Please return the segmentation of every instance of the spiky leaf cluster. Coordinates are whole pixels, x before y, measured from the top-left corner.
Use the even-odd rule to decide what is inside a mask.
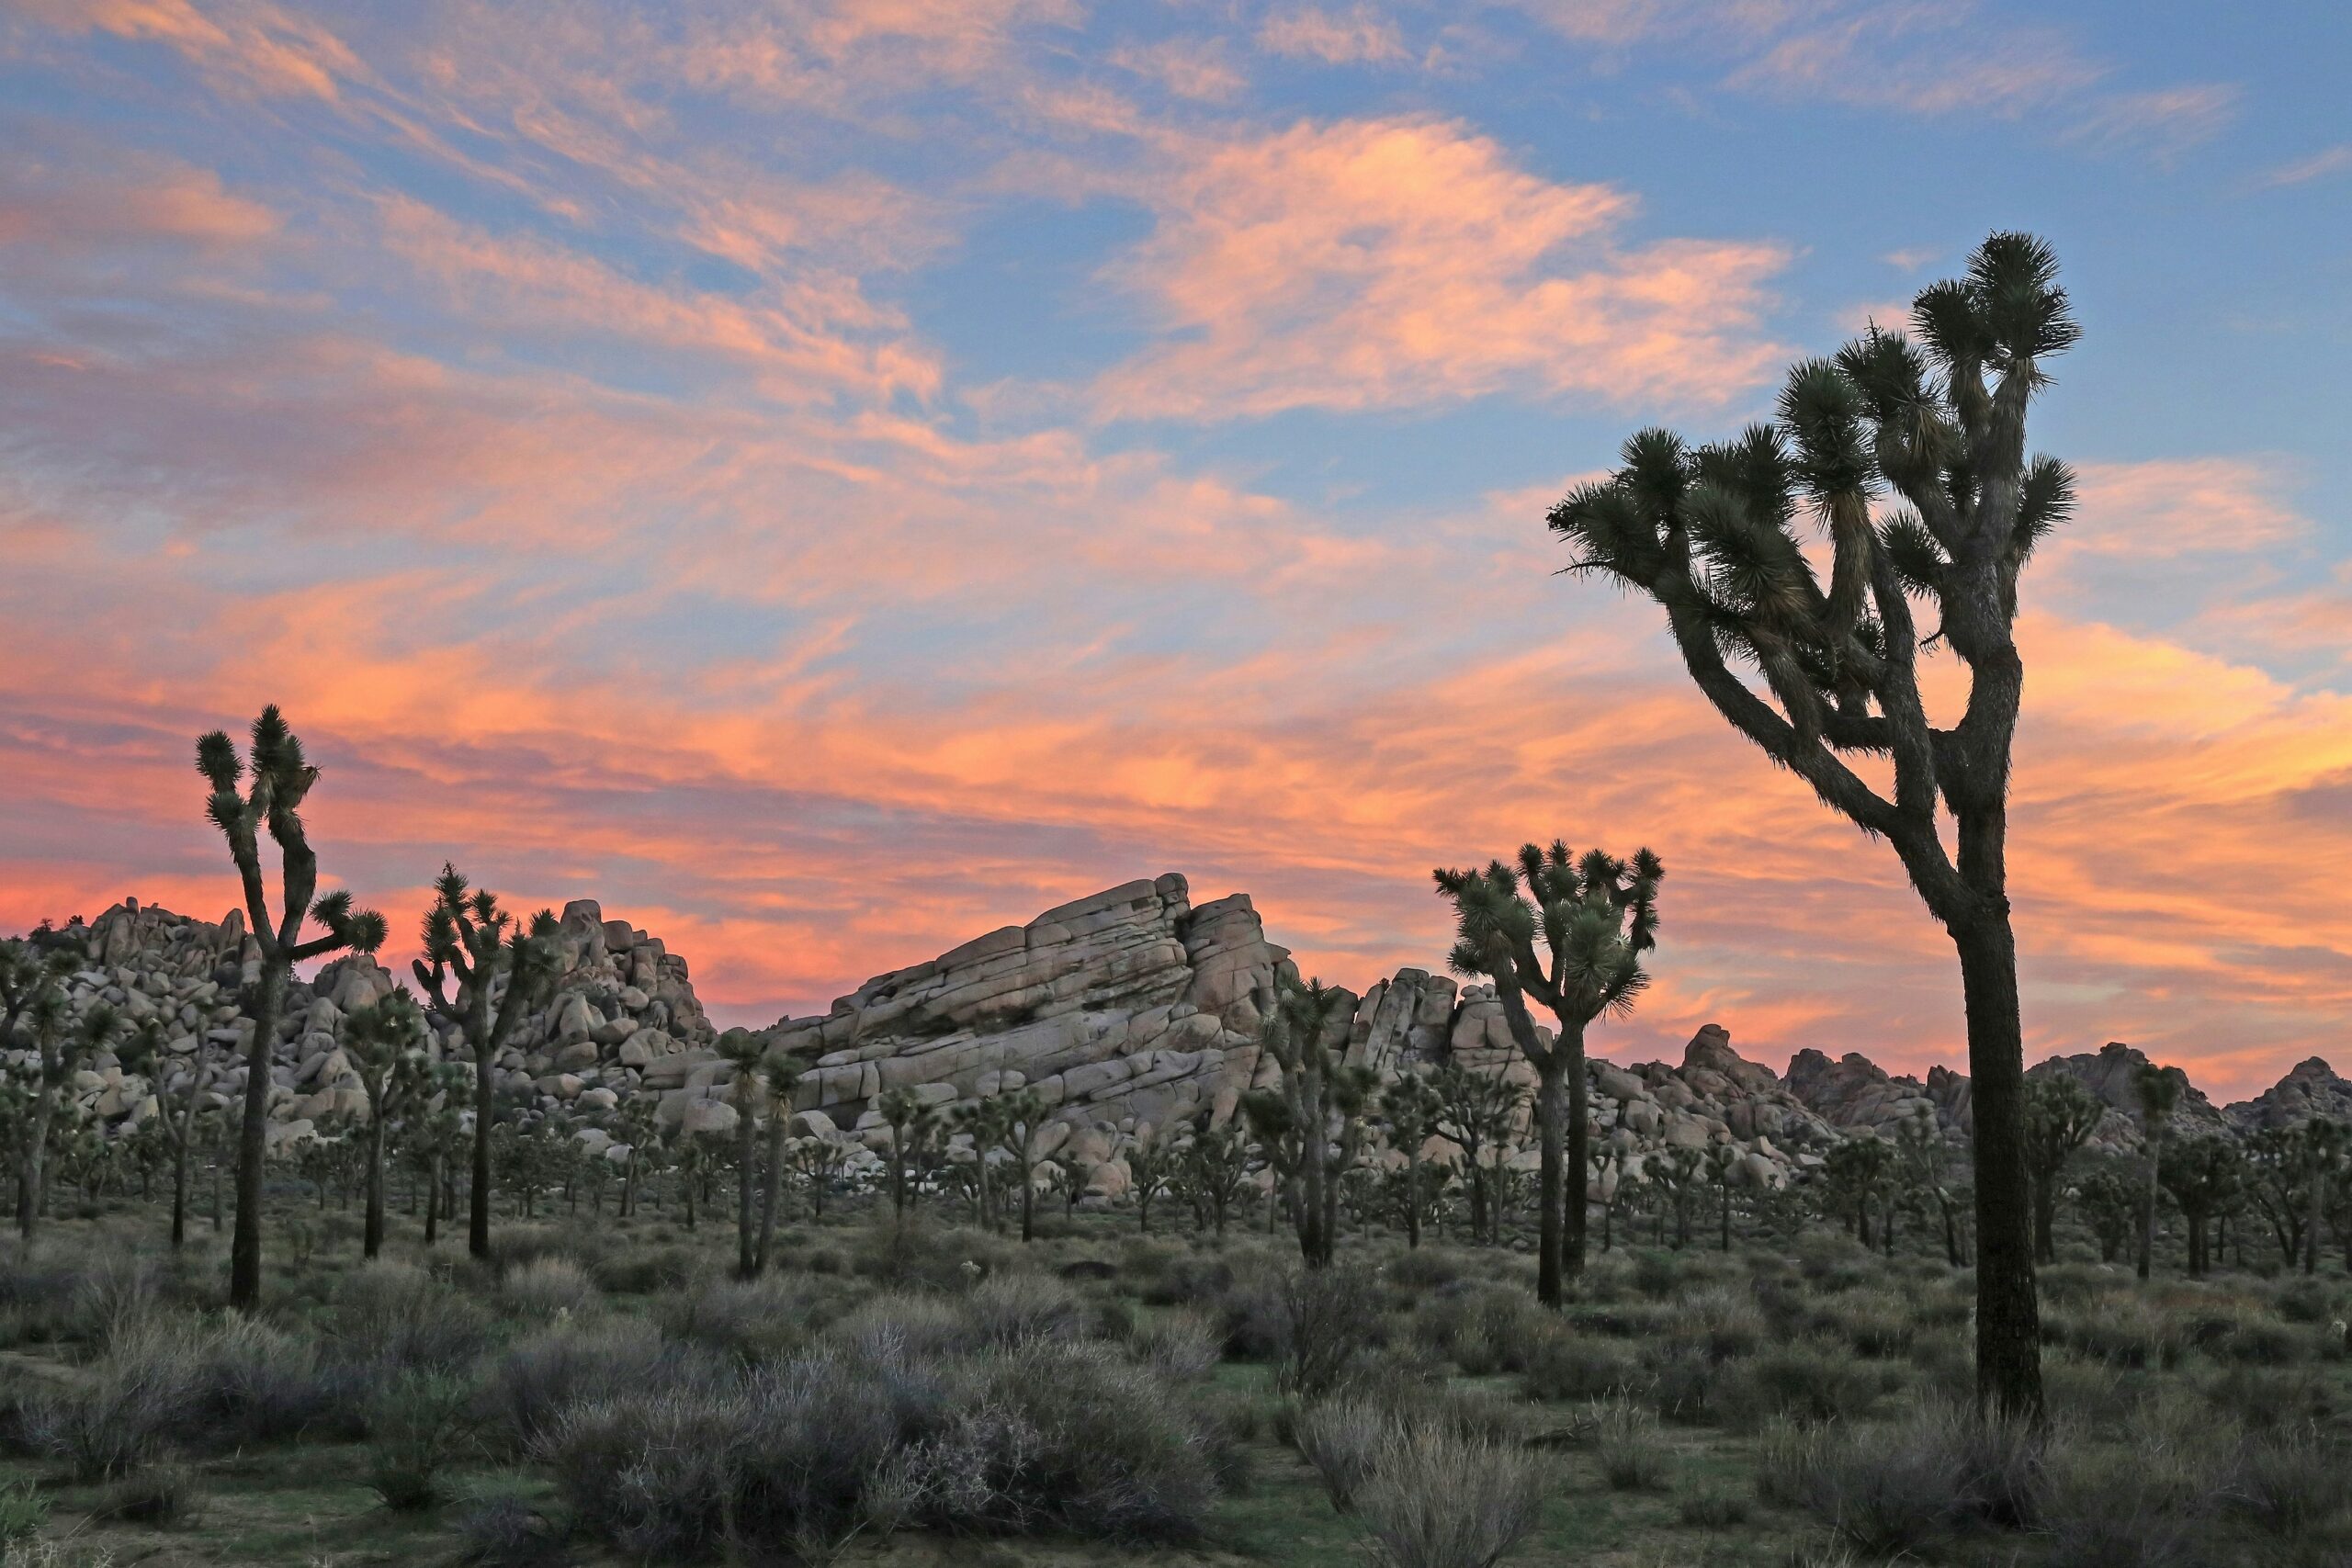
[[[320,775],[278,708],[270,704],[252,724],[247,755],[243,758],[225,731],[209,731],[197,741],[197,768],[210,784],[206,815],[226,837],[244,886],[248,916],[266,956],[275,962],[297,963],[347,949],[373,954],[388,937],[388,926],[379,912],[356,908],[350,893],[339,890],[314,898],[318,867],[300,809]],[[286,915],[282,925],[269,918],[259,857],[259,835],[265,829],[279,849]],[[323,927],[322,935],[298,944],[292,941],[305,914]]]
[[[1577,854],[1557,839],[1550,846],[1523,845],[1515,865],[1497,859],[1482,870],[1437,870],[1433,874],[1438,889],[1455,908],[1458,932],[1449,961],[1457,973],[1509,981],[1563,1018],[1591,1019],[1629,1011],[1649,981],[1640,959],[1656,945],[1658,924],[1657,897],[1666,872],[1658,858],[1645,848],[1625,860],[1596,849]]]
[[[1864,829],[1896,839],[1932,899],[1934,812],[1939,800],[2006,784],[2018,573],[2039,542],[2070,516],[2075,484],[2064,464],[2024,453],[2027,403],[2047,378],[2041,364],[2080,335],[2049,246],[2028,234],[1996,233],[1978,249],[1964,277],[1931,286],[1916,299],[1909,333],[1873,327],[1829,357],[1795,365],[1780,394],[1775,419],[1720,443],[1693,446],[1668,430],[1645,430],[1626,441],[1613,474],[1572,491],[1549,513],[1549,525],[1579,551],[1568,570],[1600,573],[1661,604],[1693,678],[1731,722]],[[1914,669],[1918,649],[1948,644],[1981,681],[1994,668],[1996,689],[1950,733],[1929,728]],[[1895,797],[1884,800],[1838,759],[1839,752],[1890,755],[1896,764]],[[1924,644],[1913,615],[1916,598],[1937,620]],[[1808,535],[1826,544],[1825,577]]]

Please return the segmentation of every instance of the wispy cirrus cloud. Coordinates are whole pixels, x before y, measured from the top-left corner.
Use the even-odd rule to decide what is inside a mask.
[[[2273,186],[2295,186],[2352,172],[2352,141],[2334,145],[2278,166],[2265,176],[2264,184]]]
[[[1363,4],[1342,12],[1304,4],[1277,9],[1265,16],[1255,36],[1259,47],[1272,54],[1317,60],[1329,64],[1376,64],[1404,62],[1411,57],[1395,23]]]

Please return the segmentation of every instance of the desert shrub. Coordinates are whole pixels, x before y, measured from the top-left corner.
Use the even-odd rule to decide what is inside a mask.
[[[185,1436],[206,1443],[284,1441],[307,1434],[356,1435],[366,1379],[360,1369],[324,1364],[315,1341],[250,1317],[223,1316],[191,1336],[188,1399],[179,1419]]]
[[[1668,1340],[1698,1348],[1713,1361],[1721,1362],[1753,1352],[1767,1332],[1764,1317],[1752,1294],[1727,1286],[1718,1285],[1685,1292],[1673,1301],[1665,1331]]]
[[[1094,1321],[1085,1303],[1068,1283],[1053,1276],[1026,1270],[990,1275],[973,1287],[961,1304],[967,1341],[970,1346],[1016,1346],[1038,1339],[1073,1340],[1088,1337]]]
[[[2188,1348],[2187,1337],[2175,1319],[2137,1296],[2119,1296],[2099,1302],[2096,1306],[2045,1314],[2043,1337],[2064,1345],[2083,1357],[2122,1368],[2173,1370]]]
[[[2126,1446],[2068,1445],[2053,1452],[2040,1505],[2040,1525],[2051,1540],[2056,1559],[2073,1568],[2180,1568],[2209,1562],[2199,1540],[2215,1497],[2205,1478],[2208,1457],[2144,1437]]]
[[[962,1228],[944,1230],[913,1218],[903,1225],[894,1223],[885,1210],[853,1245],[851,1262],[854,1273],[877,1282],[906,1289],[954,1292],[969,1288],[976,1278],[983,1279],[1013,1267],[1018,1258],[1013,1245],[986,1232]]]
[[[1631,1399],[1622,1395],[1596,1403],[1591,1418],[1593,1450],[1608,1485],[1616,1491],[1657,1491],[1669,1488],[1676,1467],[1673,1453],[1661,1434],[1656,1414]]]
[[[1554,1322],[1530,1340],[1525,1351],[1520,1387],[1528,1397],[1540,1400],[1582,1401],[1609,1396],[1634,1389],[1645,1381],[1634,1352],[1613,1341],[1595,1337]]]
[[[2321,1279],[2299,1277],[2278,1290],[2273,1299],[2274,1311],[2286,1322],[2312,1325],[2326,1325],[2346,1316],[2346,1305],[2341,1287]]]
[[[1653,1248],[1645,1248],[1633,1253],[1629,1278],[1633,1288],[1654,1300],[1663,1300],[1679,1291],[1688,1280],[1690,1271],[1682,1254]]]
[[[1748,1430],[1775,1419],[1788,1419],[1802,1425],[1860,1419],[1901,1379],[1898,1370],[1860,1361],[1840,1347],[1814,1341],[1770,1349],[1725,1371],[1713,1393],[1713,1410],[1728,1425]]]
[[[1541,1499],[1542,1475],[1536,1461],[1526,1450],[1464,1438],[1437,1427],[1393,1430],[1375,1461],[1371,1476],[1356,1495],[1356,1510],[1367,1535],[1367,1555],[1382,1568],[1488,1568],[1511,1550],[1532,1526]]]
[[[1158,1266],[1145,1269],[1140,1275],[1138,1296],[1146,1304],[1163,1305],[1221,1300],[1243,1272],[1262,1270],[1238,1270],[1232,1258],[1216,1252],[1162,1253]],[[1160,1244],[1151,1244],[1156,1251]]]
[[[517,1315],[542,1320],[582,1315],[595,1309],[602,1296],[587,1269],[569,1257],[546,1254],[508,1269],[500,1280],[498,1292],[503,1305]]]
[[[458,1560],[476,1568],[535,1568],[560,1561],[562,1551],[560,1533],[543,1515],[516,1497],[502,1496],[484,1499],[469,1507],[457,1519],[455,1529],[459,1540]]]
[[[1503,1287],[1447,1288],[1428,1299],[1415,1314],[1412,1326],[1414,1338],[1447,1359],[1467,1376],[1524,1371],[1533,1344],[1556,1326],[1557,1319],[1521,1290]]]
[[[2284,1366],[2331,1359],[2335,1350],[2326,1338],[2312,1328],[2265,1317],[2251,1316],[2232,1321],[2224,1333],[2205,1343],[2204,1348],[2218,1359],[2245,1365]]]
[[[2342,1448],[2323,1443],[2315,1432],[2308,1429],[2267,1434],[2241,1444],[2226,1483],[2226,1498],[2234,1511],[2280,1539],[2303,1540],[2335,1531],[2344,1522],[2352,1504],[2342,1484],[2346,1457]]]
[[[589,1401],[648,1391],[690,1372],[708,1352],[666,1343],[639,1325],[605,1322],[556,1324],[514,1343],[490,1363],[477,1400],[483,1428],[508,1452],[524,1452],[540,1440],[565,1409]]]
[[[1106,1344],[1046,1337],[967,1351],[944,1339],[915,1347],[880,1314],[869,1314],[815,1348],[780,1363],[752,1368],[723,1363],[649,1387],[576,1404],[559,1416],[538,1445],[569,1512],[583,1529],[631,1555],[662,1558],[704,1556],[729,1543],[800,1552],[872,1521],[879,1529],[910,1522],[965,1531],[1062,1530],[1096,1540],[1144,1542],[1190,1540],[1198,1534],[1225,1461],[1214,1427],[1177,1391]]]
[[[650,1295],[679,1290],[688,1285],[702,1269],[703,1256],[694,1248],[677,1245],[633,1248],[594,1258],[589,1264],[590,1273],[602,1292],[616,1295]]]
[[[665,1333],[682,1342],[754,1361],[801,1347],[829,1315],[826,1293],[808,1280],[793,1276],[770,1274],[749,1280],[728,1277],[706,1278],[662,1301],[659,1317]]]
[[[1370,1477],[1378,1453],[1398,1426],[1395,1415],[1366,1398],[1331,1398],[1300,1408],[1291,1420],[1292,1442],[1317,1472],[1334,1510],[1345,1513],[1351,1508],[1356,1493]]]
[[[1210,1375],[1221,1362],[1221,1338],[1204,1314],[1179,1307],[1137,1326],[1128,1340],[1130,1352],[1161,1376],[1179,1382],[1193,1382]]]
[[[2278,1431],[2330,1426],[2339,1418],[2343,1397],[2338,1382],[2322,1369],[2311,1366],[2277,1367],[2238,1364],[2226,1367],[2204,1383],[2205,1404],[2223,1419],[2257,1431]]]
[[[1426,1247],[1407,1250],[1393,1259],[1385,1271],[1392,1284],[1415,1292],[1434,1292],[1454,1286],[1462,1278],[1461,1262],[1457,1255],[1448,1249]]]
[[[1681,1424],[1704,1424],[1718,1419],[1718,1401],[1730,1370],[1712,1359],[1701,1345],[1668,1340],[1655,1347],[1646,1359],[1647,1381],[1645,1392],[1654,1408],[1668,1418]]]
[[[481,1308],[471,1300],[413,1266],[379,1258],[353,1271],[337,1286],[334,1300],[335,1327],[352,1356],[373,1362],[385,1379],[408,1371],[451,1371],[470,1363],[489,1341],[489,1325]]]
[[[1281,1296],[1283,1337],[1274,1382],[1279,1390],[1308,1400],[1329,1393],[1354,1371],[1360,1360],[1381,1343],[1382,1320],[1364,1308],[1374,1285],[1361,1266],[1340,1265],[1318,1269],[1297,1269],[1283,1280]]]
[[[1912,1303],[1881,1290],[1851,1292],[1840,1302],[1834,1314],[1838,1333],[1860,1355],[1877,1358],[1902,1356],[1908,1351],[1917,1337],[1919,1326]]]
[[[1882,1558],[1915,1551],[1946,1534],[1984,1526],[2016,1527],[2031,1519],[2042,1467],[2038,1441],[2021,1427],[1983,1423],[1962,1405],[1925,1404],[1898,1422],[1863,1426],[1832,1426],[1804,1429],[1783,1425],[1768,1430],[1759,1472],[1759,1493],[1768,1500],[1803,1506],[1863,1554]]]
[[[67,1461],[76,1481],[86,1483],[113,1480],[133,1472],[163,1455],[190,1405],[199,1346],[187,1325],[150,1320],[125,1334],[85,1382],[40,1395],[25,1407],[28,1434],[33,1447]]]
[[[157,1465],[108,1484],[90,1508],[93,1517],[160,1527],[184,1524],[197,1513],[202,1495],[194,1474],[179,1465]]]
[[[148,1321],[157,1312],[164,1291],[162,1271],[150,1258],[120,1251],[105,1253],[75,1278],[73,1292],[74,1311],[81,1322],[84,1337],[101,1350]]]
[[[1852,1237],[1838,1230],[1808,1229],[1792,1240],[1792,1251],[1799,1272],[1816,1293],[1849,1290],[1867,1284],[1874,1275],[1877,1260]]]
[[[474,1392],[469,1382],[443,1371],[407,1371],[378,1393],[370,1413],[369,1483],[389,1508],[404,1511],[426,1508],[443,1500],[442,1472],[460,1453],[469,1431]]]

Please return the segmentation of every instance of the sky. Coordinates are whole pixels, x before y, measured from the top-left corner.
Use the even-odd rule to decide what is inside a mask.
[[[1904,310],[1992,229],[2029,228],[2056,245],[2086,333],[2035,409],[2033,442],[2080,468],[2081,516],[2030,569],[2011,863],[2030,1057],[2128,1040],[2237,1098],[2314,1053],[2352,1067],[2352,116],[2341,97],[2352,10],[2324,3],[2003,5],[1990,0],[1544,0],[1430,5],[1239,0],[0,0],[0,931],[140,899],[216,919],[237,895],[191,762],[194,736],[281,704],[323,771],[308,814],[327,876],[386,912],[403,948],[445,857],[524,908],[584,897],[665,938],[721,1022],[765,1023],[1072,896],[1175,869],[1203,899],[1246,890],[1307,972],[1360,988],[1401,964],[1440,965],[1450,931],[1428,874],[1542,840],[1657,851],[1668,867],[1652,993],[1593,1043],[1621,1061],[1668,1055],[1706,1021],[1773,1065],[1806,1045],[1916,1071],[1964,1060],[1955,961],[1894,863],[1726,730],[1682,674],[1656,611],[1566,575],[1544,510],[1647,424],[1713,439],[1767,412],[1784,366]]]

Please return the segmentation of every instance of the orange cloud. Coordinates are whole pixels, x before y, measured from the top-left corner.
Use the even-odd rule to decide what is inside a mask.
[[[175,50],[225,87],[259,96],[295,95],[331,100],[338,96],[338,79],[358,73],[360,62],[335,34],[317,23],[262,0],[232,0],[201,7],[193,0],[16,0],[16,5],[40,21],[71,33],[102,30],[126,39],[158,41]]]
[[[1774,244],[1678,241],[1624,249],[1611,243],[1634,202],[1611,186],[1555,184],[1513,167],[1496,143],[1452,122],[1404,119],[1302,125],[1260,141],[1188,146],[1139,193],[1157,209],[1158,229],[1113,275],[1153,305],[1172,337],[1098,379],[1093,400],[1111,417],[1233,418],[1304,406],[1357,409],[1463,399],[1507,390],[1714,402],[1761,381],[1782,353],[1758,334],[1767,279],[1788,261]]]

